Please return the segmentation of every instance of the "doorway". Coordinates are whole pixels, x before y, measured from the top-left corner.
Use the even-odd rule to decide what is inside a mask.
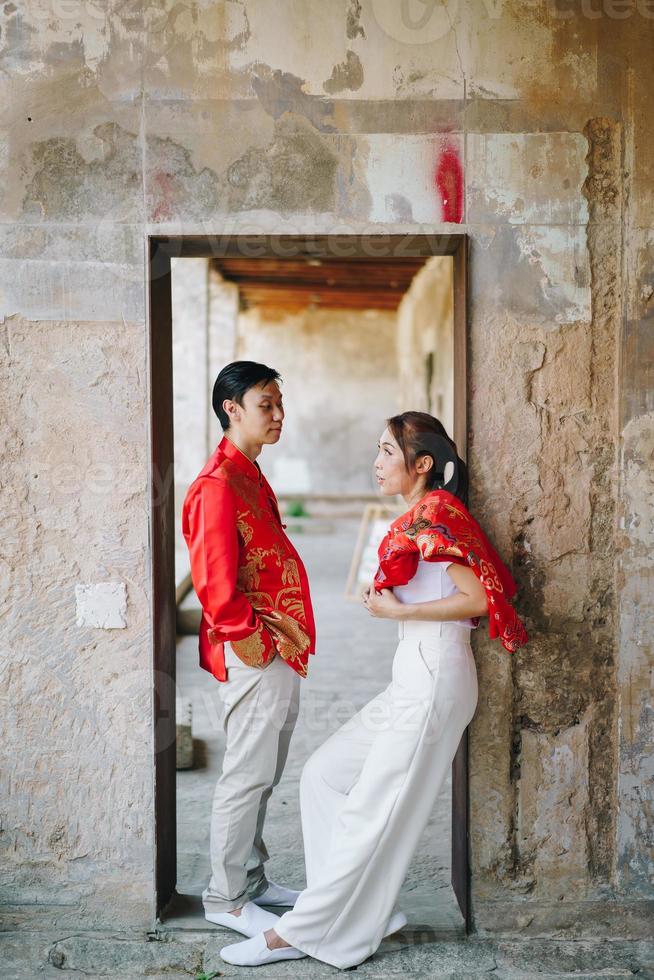
[[[296,298],[307,290],[314,305],[320,306],[321,291],[331,302],[351,310],[355,292],[363,309],[398,302],[392,291],[403,293],[418,270],[435,256],[450,256],[452,269],[452,433],[462,457],[466,458],[467,406],[467,239],[466,235],[292,236],[237,235],[228,237],[150,237],[149,242],[149,315],[151,422],[151,542],[152,554],[155,753],[155,844],[157,912],[161,916],[174,894],[177,881],[176,708],[175,704],[177,598],[175,584],[175,488],[173,403],[173,301],[172,266],[174,258],[205,258],[255,306],[270,301],[270,289],[290,288]],[[451,786],[451,884],[468,932],[470,927],[468,800],[468,744],[465,732],[453,763]],[[422,382],[427,393],[435,386],[440,391],[433,351],[426,351],[423,358]],[[445,407],[436,401],[425,409],[442,416]],[[380,415],[393,414],[394,406],[383,406]]]

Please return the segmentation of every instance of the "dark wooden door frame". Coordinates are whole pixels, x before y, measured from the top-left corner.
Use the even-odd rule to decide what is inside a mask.
[[[161,915],[174,893],[176,882],[175,648],[174,483],[171,257],[216,257],[333,258],[372,261],[379,259],[398,261],[441,255],[453,256],[454,304],[454,437],[461,457],[467,459],[468,395],[468,237],[464,234],[384,234],[374,235],[267,235],[147,236],[148,294],[151,481],[150,545],[152,558],[154,709],[155,879],[157,916]],[[471,931],[468,772],[468,730],[461,739],[452,767],[452,885],[465,922],[466,932]]]

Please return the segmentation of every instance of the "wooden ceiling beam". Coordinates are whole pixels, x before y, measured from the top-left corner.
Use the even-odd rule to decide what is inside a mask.
[[[395,310],[416,274],[424,264],[424,258],[402,257],[390,259],[363,257],[347,259],[280,258],[272,257],[252,258],[237,256],[212,259],[213,266],[224,279],[238,285],[242,310],[258,306],[279,309],[298,310],[311,306],[323,308]]]
[[[323,308],[396,310],[402,297],[401,293],[389,290],[367,291],[340,290],[335,288],[324,289],[314,288],[269,288],[264,285],[249,285],[240,289],[241,310],[257,307],[298,310],[309,307]]]

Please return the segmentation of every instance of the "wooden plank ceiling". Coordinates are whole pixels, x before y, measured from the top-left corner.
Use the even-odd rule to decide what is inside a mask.
[[[302,258],[298,259],[268,258],[227,257],[212,259],[213,265],[223,278],[236,284],[239,289],[241,311],[255,307],[295,312],[308,308],[395,310],[415,275],[425,262],[424,258],[364,258],[334,259]]]

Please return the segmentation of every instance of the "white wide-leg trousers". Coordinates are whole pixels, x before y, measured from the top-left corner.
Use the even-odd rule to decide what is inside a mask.
[[[224,711],[223,720],[226,742],[222,772],[216,784],[211,812],[210,843],[212,875],[202,895],[205,912],[223,912],[237,908],[263,892],[268,887],[263,865],[269,855],[263,839],[263,828],[269,797],[282,776],[299,709],[300,677],[278,654],[265,668],[248,667],[238,657],[227,642],[224,654],[229,678],[218,687]]]
[[[392,679],[388,687],[345,724],[311,756],[303,769],[300,786],[301,814],[308,884],[293,909],[281,916],[275,930],[284,940],[311,956],[342,969],[361,963],[379,947],[411,860],[449,770],[462,735],[475,712],[478,695],[476,667],[470,644],[470,630],[456,623],[400,622],[400,638],[392,666]]]

